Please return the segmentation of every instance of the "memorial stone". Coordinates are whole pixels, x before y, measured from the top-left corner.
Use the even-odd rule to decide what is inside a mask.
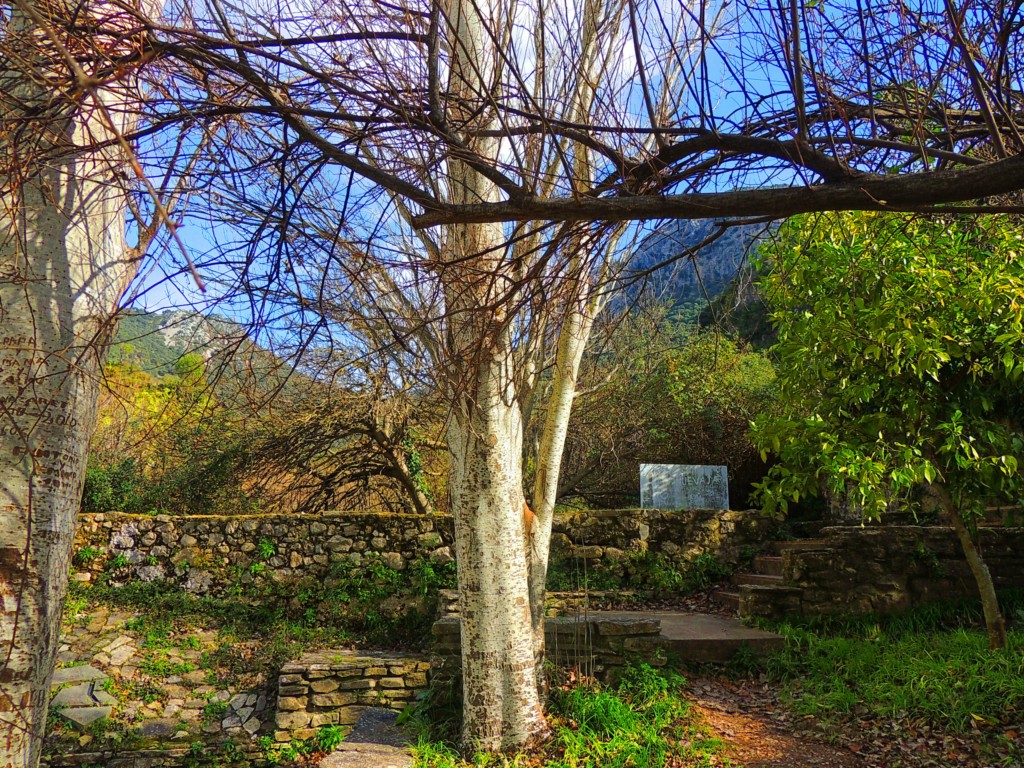
[[[726,466],[659,464],[640,464],[641,507],[657,509],[729,509],[728,474]]]

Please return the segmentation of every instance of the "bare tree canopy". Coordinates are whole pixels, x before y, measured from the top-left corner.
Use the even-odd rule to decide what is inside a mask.
[[[1,225],[5,359],[14,373],[3,383],[3,403],[33,399],[32,408],[4,412],[3,451],[21,459],[0,466],[6,502],[3,591],[20,597],[5,604],[0,629],[13,669],[2,690],[0,722],[17,729],[0,761],[32,765],[38,757],[88,433],[95,418],[96,373],[116,310],[150,243],[202,218],[216,246],[196,253],[181,242],[162,268],[188,270],[267,329],[266,337],[358,356],[429,376],[445,402],[463,627],[466,740],[483,748],[515,748],[545,733],[536,675],[543,652],[543,584],[561,460],[583,349],[633,228],[625,220],[720,216],[760,219],[837,208],[923,210],[967,200],[975,211],[1024,211],[1012,193],[1024,187],[1021,0],[929,0],[924,3],[684,0],[327,0],[188,0],[168,6],[117,0],[15,2],[0,8],[0,146],[5,171]],[[523,454],[537,457],[532,494],[523,489]],[[59,492],[31,495],[49,475],[60,478]],[[524,442],[529,419],[542,418],[533,447]],[[138,246],[125,245],[125,232],[140,234]]]
[[[698,1],[622,0],[615,2],[441,3],[402,1],[349,4],[329,1],[227,10],[216,3],[195,2],[186,23],[153,28],[152,56],[191,63],[192,82],[184,85],[179,70],[171,101],[142,132],[158,130],[164,121],[244,118],[287,131],[293,148],[402,198],[414,226],[527,220],[566,221],[736,216],[780,218],[801,212],[832,209],[925,210],[971,200],[975,210],[1021,211],[1020,203],[999,198],[1023,186],[1020,3],[940,0],[923,3]],[[454,200],[449,188],[454,161],[464,162],[497,190],[496,200]],[[484,22],[486,50],[469,51],[456,33],[465,8],[474,8]],[[456,77],[460,58],[481,56],[473,78]],[[571,94],[585,82],[591,93],[587,105],[572,104]],[[588,40],[602,40],[600,60],[586,64]],[[577,148],[586,148],[587,163],[576,164]],[[480,148],[481,142],[496,146],[492,157]]]

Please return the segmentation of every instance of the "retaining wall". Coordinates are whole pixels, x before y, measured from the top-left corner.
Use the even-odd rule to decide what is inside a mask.
[[[358,565],[371,553],[396,570],[403,570],[416,557],[450,562],[453,550],[453,525],[450,517],[366,512],[332,512],[319,515],[213,516],[152,516],[115,513],[80,515],[73,578],[90,582],[104,573],[115,582],[173,580],[182,590],[198,594],[222,594],[253,581],[255,571],[280,582],[326,575],[333,561],[346,559]],[[683,565],[708,551],[726,563],[735,562],[747,548],[757,548],[773,535],[776,524],[754,511],[695,510],[691,511],[604,510],[558,515],[554,521],[552,559],[578,558],[613,571],[625,567],[630,555],[649,553],[662,557],[668,564]]]
[[[792,549],[783,552],[783,587],[743,586],[740,595],[740,614],[746,616],[768,616],[797,613],[809,616],[900,612],[923,603],[962,598],[977,598],[976,583],[965,560],[958,540],[951,527],[884,525],[871,527],[852,526],[830,527],[822,530],[823,546],[810,549]],[[979,531],[979,547],[997,588],[1024,588],[1024,528],[982,527]]]

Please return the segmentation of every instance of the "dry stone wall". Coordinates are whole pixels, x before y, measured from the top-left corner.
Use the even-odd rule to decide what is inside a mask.
[[[400,711],[420,693],[427,689],[431,664],[426,658],[410,654],[388,653],[322,651],[309,653],[281,668],[279,680],[275,739],[280,742],[312,737],[318,728],[327,725],[353,725],[366,707],[383,707]]]
[[[86,582],[105,577],[116,583],[131,581],[172,581],[189,593],[221,595],[251,583],[257,574],[282,582],[325,575],[334,561],[347,560],[357,565],[372,554],[394,569],[403,570],[417,557],[450,562],[453,549],[453,525],[450,517],[366,512],[332,512],[319,515],[213,516],[130,515],[122,513],[82,514],[78,528],[73,578]],[[619,568],[633,555],[647,553],[663,557],[669,564],[685,565],[703,552],[713,553],[725,563],[735,562],[745,548],[758,547],[773,536],[776,524],[756,512],[716,511],[603,510],[557,515],[552,542],[553,558],[580,558],[611,569]]]
[[[852,526],[830,527],[822,530],[822,545],[816,548],[786,550],[783,554],[783,587],[743,586],[740,596],[740,614],[746,616],[776,616],[791,613],[807,615],[849,615],[873,613],[896,613],[921,604],[960,598],[977,598],[977,588],[954,532],[947,526],[883,525],[870,527]],[[1024,588],[1024,528],[982,527],[979,531],[979,548],[998,588]]]

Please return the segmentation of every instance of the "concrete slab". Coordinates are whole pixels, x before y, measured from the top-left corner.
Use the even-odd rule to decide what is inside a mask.
[[[713,615],[665,611],[647,612],[591,612],[590,617],[627,618],[647,617],[661,622],[661,637],[667,650],[676,654],[684,661],[713,662],[726,662],[745,646],[755,653],[768,653],[782,649],[785,639],[777,634],[745,626],[735,618]]]
[[[96,668],[90,665],[77,666],[60,668],[54,671],[52,682],[52,687],[57,687],[65,684],[92,681],[101,681],[107,679],[107,674]]]

